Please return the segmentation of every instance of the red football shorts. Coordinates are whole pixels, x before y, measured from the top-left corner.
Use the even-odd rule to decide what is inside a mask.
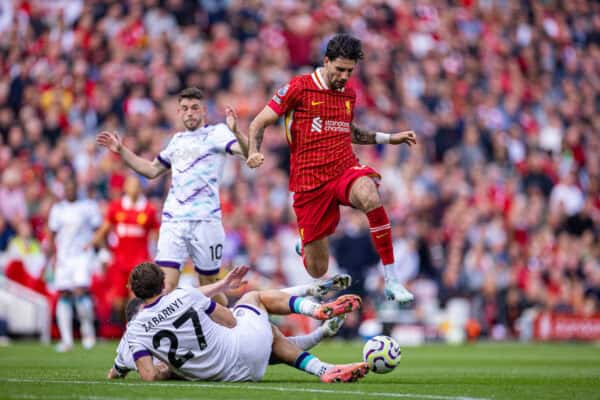
[[[330,181],[316,189],[304,192],[299,192],[294,194],[294,208],[297,218],[299,231],[303,245],[328,236],[334,233],[339,222],[340,216],[339,205],[351,206],[349,199],[350,190],[355,180],[363,176],[367,176],[377,180],[380,179],[380,175],[373,169],[367,166],[359,165],[347,169],[338,177]]]

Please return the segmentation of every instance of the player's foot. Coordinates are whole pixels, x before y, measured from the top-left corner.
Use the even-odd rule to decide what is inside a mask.
[[[327,320],[339,315],[351,312],[360,308],[361,304],[361,298],[356,295],[344,295],[339,297],[333,301],[321,305],[314,311],[313,317],[320,320]]]
[[[387,299],[390,300],[394,300],[401,304],[406,305],[410,304],[414,299],[414,295],[407,290],[403,285],[395,281],[391,280],[387,280],[385,283],[385,288],[384,292]]]
[[[61,353],[63,353],[71,351],[73,348],[73,343],[59,342],[55,348],[55,351]]]
[[[321,381],[325,383],[344,382],[354,382],[364,377],[369,371],[367,363],[363,362],[351,364],[343,365],[335,365],[330,368],[320,377]]]
[[[347,289],[351,285],[352,279],[350,275],[346,274],[337,274],[331,278],[321,281],[315,282],[314,286],[308,289],[308,295],[321,298],[331,291],[341,291]]]
[[[88,350],[92,349],[95,345],[96,344],[96,340],[95,337],[84,337],[82,340],[82,345],[84,349]]]
[[[324,322],[321,328],[323,332],[325,337],[331,337],[335,335],[340,330],[344,323],[346,318],[346,313],[341,315],[337,316]]]

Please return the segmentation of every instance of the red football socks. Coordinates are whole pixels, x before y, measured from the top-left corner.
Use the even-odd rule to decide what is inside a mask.
[[[384,266],[385,265],[389,265],[394,263],[393,245],[392,243],[391,226],[386,212],[382,206],[371,211],[366,214],[369,222],[372,240]]]

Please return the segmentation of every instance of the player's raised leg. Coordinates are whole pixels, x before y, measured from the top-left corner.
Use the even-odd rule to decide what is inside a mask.
[[[319,278],[325,275],[328,271],[329,253],[329,245],[327,237],[321,239],[315,240],[305,244],[303,248],[303,261],[307,271],[313,278]]]
[[[360,308],[361,304],[361,300],[359,296],[353,295],[347,295],[341,296],[330,302],[322,304],[316,302],[306,297],[292,296],[279,290],[268,290],[266,291],[254,291],[244,294],[235,307],[236,308],[246,305],[255,306],[267,311],[269,314],[286,315],[293,313],[305,315],[321,320],[326,320],[342,314],[351,312]]]
[[[400,282],[396,281],[393,271],[395,266],[390,221],[384,208],[376,185],[372,178],[366,176],[362,176],[355,180],[350,189],[349,202],[355,207],[363,211],[367,216],[369,222],[372,240],[383,264],[385,284],[385,294],[388,299],[394,300],[404,304],[409,303],[415,298]]]

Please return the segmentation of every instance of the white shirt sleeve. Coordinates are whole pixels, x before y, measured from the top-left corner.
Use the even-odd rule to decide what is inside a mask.
[[[89,212],[88,218],[89,222],[92,227],[97,228],[102,224],[102,215],[99,208],[97,203],[93,201],[90,200],[88,204],[88,214]]]
[[[180,290],[185,290],[192,300],[193,300],[194,304],[198,305],[200,309],[204,310],[206,314],[210,315],[216,307],[216,302],[210,298],[206,296],[197,288],[183,288]]]
[[[117,354],[115,358],[114,365],[115,369],[119,374],[124,375],[131,370],[136,370],[136,366],[125,335],[121,339],[117,348]]]
[[[226,153],[233,154],[231,151],[231,147],[237,140],[234,134],[228,127],[226,124],[221,123],[216,126],[213,138],[215,148],[218,152],[222,153]]]
[[[138,327],[134,324],[136,323],[128,325],[127,331],[125,336],[125,340],[129,343],[129,347],[134,363],[140,358],[146,356],[152,356],[151,352],[148,349],[139,339],[142,335],[136,335],[135,332],[136,329],[143,329]]]
[[[55,203],[51,208],[48,220],[48,228],[53,232],[57,232],[60,228],[61,227],[58,207]]]
[[[166,147],[166,148],[161,151],[157,156],[157,159],[166,167],[170,169],[171,167],[174,150],[175,147],[174,142],[176,140],[176,136],[174,136],[169,142]]]

